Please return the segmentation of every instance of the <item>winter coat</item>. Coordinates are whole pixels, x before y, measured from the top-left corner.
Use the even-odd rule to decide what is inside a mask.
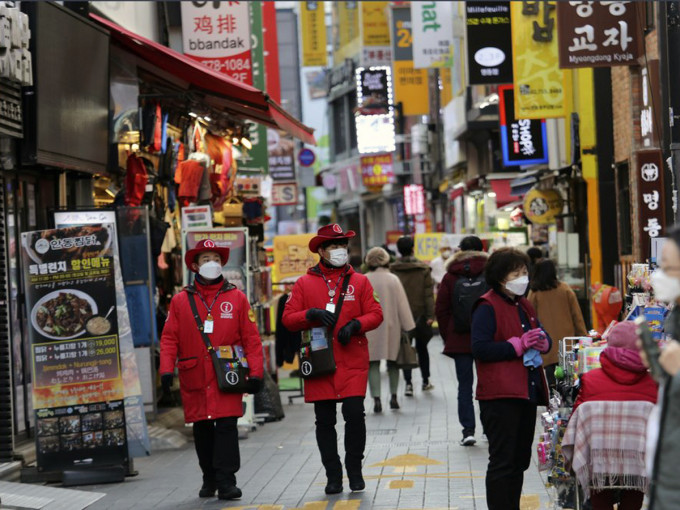
[[[658,387],[647,370],[634,369],[617,360],[614,356],[610,356],[608,352],[611,348],[606,348],[600,355],[601,368],[594,369],[581,376],[579,393],[573,407],[573,412],[582,403],[592,401],[647,401],[656,404]]]
[[[275,338],[276,362],[279,367],[283,366],[284,362],[289,363],[293,362],[300,348],[301,340],[301,336],[300,332],[292,332],[286,328],[283,322],[283,315],[288,297],[288,294],[284,294],[278,299]]]
[[[325,278],[332,289],[337,284],[335,301],[337,305],[343,281],[337,282],[345,269],[351,276],[339,318],[333,331],[333,348],[336,370],[333,374],[306,379],[304,385],[306,403],[324,400],[340,400],[348,397],[365,396],[368,378],[369,360],[368,342],[365,333],[379,327],[383,319],[382,308],[370,282],[367,277],[354,271],[350,265],[340,268],[330,268],[322,264],[318,264],[297,280],[286,304],[283,317],[283,323],[290,331],[300,331],[322,326],[306,319],[306,313],[311,308],[324,309],[329,302],[328,289]],[[344,346],[337,341],[338,331],[353,319],[357,319],[361,325],[359,333],[352,337],[348,345]]]
[[[556,289],[545,291],[530,291],[528,299],[534,307],[543,326],[553,340],[553,344],[549,352],[543,356],[544,364],[548,365],[558,363],[559,341],[566,337],[585,336],[587,333],[582,313],[577,300],[576,296],[568,284],[560,281]]]
[[[370,361],[386,360],[395,361],[398,355],[402,331],[410,331],[415,328],[415,324],[404,289],[398,277],[390,272],[388,268],[377,268],[366,275],[378,297],[383,311],[383,322],[378,328],[366,334],[368,340]]]
[[[218,387],[212,360],[196,324],[189,302],[188,293],[186,289],[173,297],[161,338],[160,374],[173,373],[177,361],[181,395],[186,423],[228,417],[239,417],[243,415],[242,394],[221,392]],[[211,311],[214,323],[214,333],[208,335],[213,346],[242,345],[250,368],[250,377],[262,379],[264,366],[262,345],[255,319],[246,296],[232,285],[221,280],[213,285],[204,285],[196,280],[195,287],[209,307],[219,290],[219,295]],[[195,303],[201,320],[205,321],[208,313],[206,306],[196,294]]]
[[[406,293],[413,316],[416,321],[422,316],[428,320],[434,319],[434,281],[431,275],[431,268],[426,264],[411,256],[412,257],[402,257],[390,265],[390,270],[399,277]]]
[[[442,281],[437,294],[435,310],[440,333],[445,343],[443,353],[450,356],[456,354],[471,353],[471,344],[470,333],[459,333],[455,331],[453,312],[453,292],[457,281],[460,276],[475,277],[482,274],[489,254],[475,251],[460,251],[448,259],[446,263],[447,272]],[[469,273],[466,272],[466,266],[469,266]]]

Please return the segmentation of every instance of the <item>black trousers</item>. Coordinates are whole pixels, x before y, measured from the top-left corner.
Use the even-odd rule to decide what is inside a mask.
[[[237,417],[227,417],[214,420],[197,421],[193,425],[193,433],[199,464],[203,474],[203,482],[210,482],[217,483],[218,487],[228,487],[236,485],[235,473],[240,469],[240,456],[238,440]]]
[[[364,407],[364,397],[349,397],[340,401],[332,400],[326,400],[314,402],[316,421],[316,438],[322,461],[326,471],[327,479],[334,481],[342,480],[342,466],[338,452],[337,435],[335,427],[337,420],[336,403],[341,402],[343,415],[345,423],[345,465],[349,479],[361,473],[362,463],[366,441],[366,431]]]
[[[519,510],[524,471],[530,467],[535,428],[537,405],[527,400],[517,399],[480,400],[480,416],[489,444],[489,462],[486,475],[486,495],[488,510]]]
[[[417,353],[423,383],[425,384],[429,382],[430,372],[430,359],[427,347],[430,339],[425,340],[425,339],[416,337],[415,342],[415,346]],[[407,384],[412,384],[412,369],[404,369],[403,371],[405,380]]]

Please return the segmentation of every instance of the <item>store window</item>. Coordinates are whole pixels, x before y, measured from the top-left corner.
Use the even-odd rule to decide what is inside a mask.
[[[632,241],[631,206],[630,179],[628,162],[617,164],[618,212],[619,234],[619,248],[621,256],[632,255]]]

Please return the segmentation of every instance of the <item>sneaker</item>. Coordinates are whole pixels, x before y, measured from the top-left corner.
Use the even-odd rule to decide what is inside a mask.
[[[410,397],[412,397],[414,393],[413,389],[413,385],[411,383],[407,383],[406,386],[405,392],[405,396]]]
[[[462,446],[472,446],[476,444],[476,440],[474,436],[474,431],[469,429],[465,429],[464,431],[463,429],[463,439],[461,439],[460,444]]]
[[[429,383],[423,383],[422,388],[423,391],[429,391],[434,389],[434,385],[432,383],[428,382]]]

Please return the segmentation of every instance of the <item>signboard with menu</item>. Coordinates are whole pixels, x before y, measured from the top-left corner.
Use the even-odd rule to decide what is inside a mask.
[[[506,1],[481,2],[466,2],[467,56],[470,85],[512,83],[513,77],[512,40],[510,10],[510,2]]]
[[[114,265],[115,230],[110,223],[22,233],[21,237],[31,362],[33,378],[33,404],[36,421],[36,455],[39,469],[46,471],[125,464],[128,458],[124,404],[124,387],[119,344]]]

